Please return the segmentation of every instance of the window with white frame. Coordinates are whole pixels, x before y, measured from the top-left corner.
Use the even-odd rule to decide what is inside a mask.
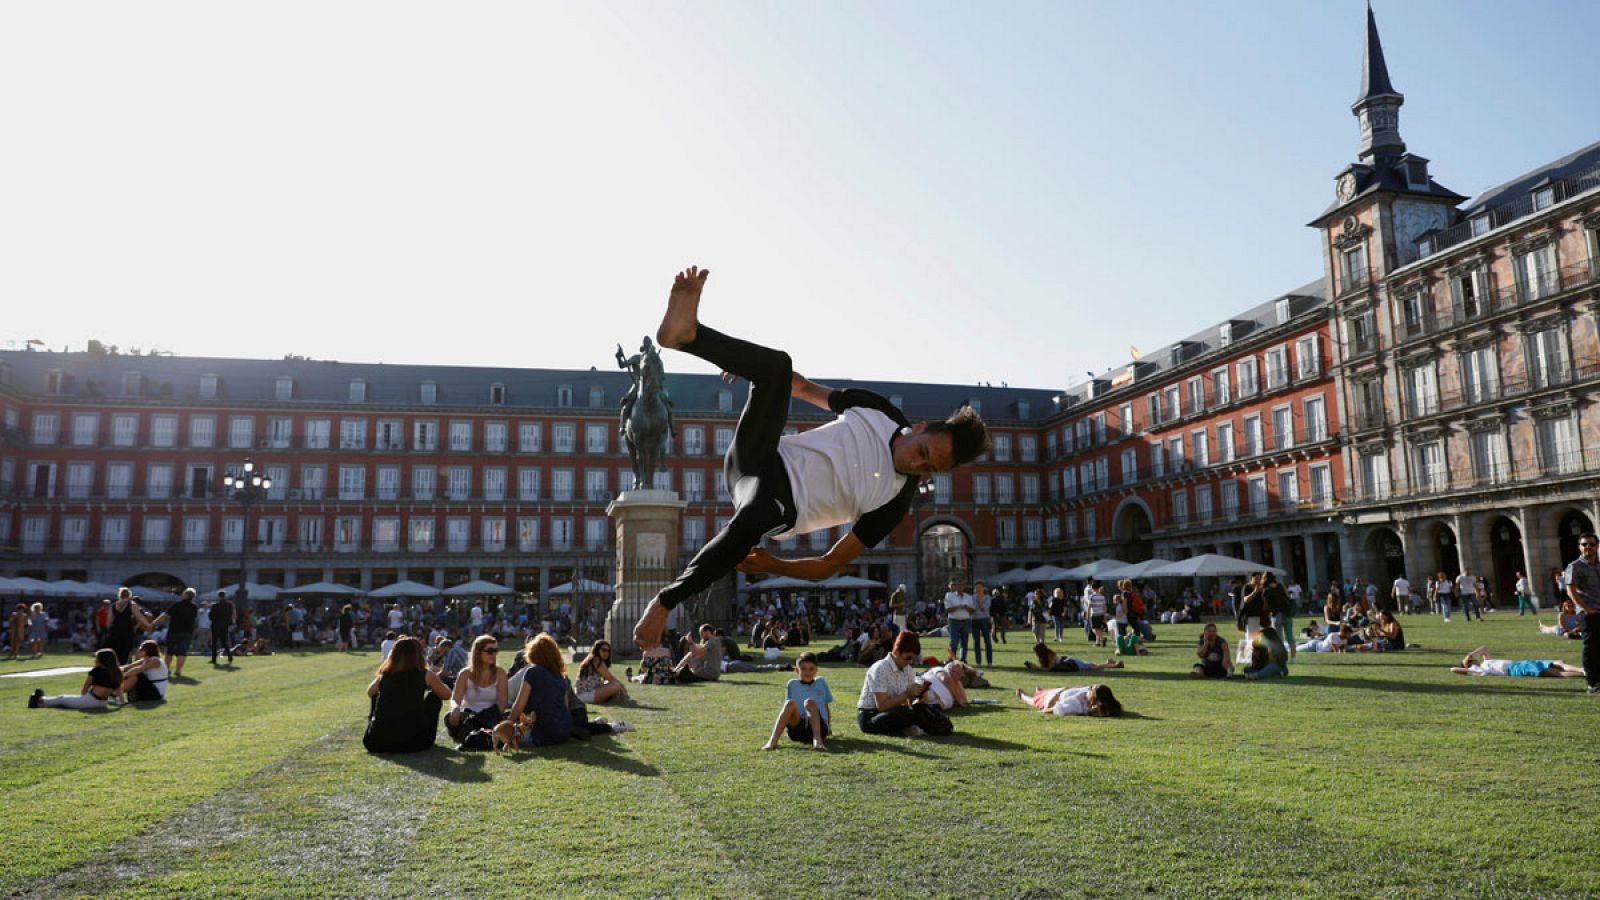
[[[129,519],[125,516],[112,516],[101,517],[101,549],[107,553],[124,553],[127,549],[129,537]]]
[[[1281,508],[1285,510],[1292,510],[1298,508],[1299,496],[1299,483],[1297,469],[1281,469],[1277,471],[1278,487],[1278,497]]]
[[[1219,422],[1215,427],[1216,454],[1218,463],[1223,464],[1232,462],[1235,457],[1234,430],[1233,422]]]
[[[1022,473],[1021,478],[1021,495],[1023,504],[1036,504],[1040,502],[1039,491],[1039,477],[1037,473]]]
[[[486,552],[501,552],[506,549],[507,537],[507,525],[505,517],[486,517],[480,522],[481,534],[481,549]]]
[[[1477,318],[1487,312],[1489,307],[1488,276],[1487,268],[1482,265],[1453,272],[1449,281],[1452,296],[1453,316],[1456,322]]]
[[[729,427],[716,427],[713,432],[713,439],[714,453],[719,456],[725,455],[732,446],[734,434],[734,429]]]
[[[552,452],[569,455],[575,451],[576,435],[576,427],[574,423],[553,423],[552,428]]]
[[[1120,460],[1121,483],[1125,485],[1134,483],[1138,479],[1137,460],[1137,447],[1127,447],[1121,451]]]
[[[575,471],[569,468],[557,468],[552,470],[552,500],[559,502],[569,502],[573,499],[575,486]]]
[[[1211,372],[1211,388],[1214,405],[1221,406],[1231,402],[1231,382],[1229,369],[1225,367],[1216,369]]]
[[[410,518],[408,531],[409,535],[408,549],[413,552],[428,552],[432,550],[435,542],[436,519],[432,517],[422,517],[414,516]]]
[[[1109,477],[1109,459],[1105,456],[1101,456],[1094,461],[1096,482],[1098,489],[1103,490],[1108,489],[1110,484]]]
[[[80,553],[86,550],[88,541],[88,521],[87,517],[72,516],[61,519],[60,529],[60,548],[63,553]]]
[[[177,415],[157,414],[151,417],[151,446],[161,448],[172,448],[176,445],[178,426],[178,419]]]
[[[590,501],[605,501],[608,497],[608,470],[595,468],[585,470],[585,498]]]
[[[1273,433],[1273,448],[1280,450],[1294,447],[1295,442],[1293,430],[1293,407],[1289,405],[1276,406],[1271,410]]]
[[[701,502],[704,498],[704,471],[697,469],[685,469],[682,473],[682,479],[684,495],[684,499],[689,502]]]
[[[473,442],[473,424],[469,421],[451,421],[449,425],[449,435],[448,442],[449,450],[453,452],[471,452]]]
[[[1571,369],[1568,355],[1565,328],[1560,326],[1533,332],[1527,336],[1527,358],[1526,365],[1531,379],[1535,388],[1544,388],[1566,383],[1570,378]]]
[[[1083,511],[1083,528],[1085,541],[1092,542],[1097,541],[1097,510],[1091,508]]]
[[[1461,353],[1458,365],[1464,401],[1470,404],[1478,404],[1494,399],[1498,394],[1498,377],[1495,345],[1491,343],[1473,348]]]
[[[281,501],[286,499],[290,483],[290,468],[284,464],[278,463],[265,466],[264,471],[265,477],[272,483],[267,493],[268,500]]]
[[[1048,517],[1044,520],[1045,528],[1045,538],[1048,543],[1056,543],[1060,541],[1061,537],[1061,526],[1059,517],[1053,515]]]
[[[995,489],[995,501],[999,504],[1011,504],[1015,502],[1013,476],[1009,473],[998,473],[994,475]]]
[[[683,455],[696,456],[703,455],[705,451],[704,430],[703,426],[686,426],[682,429]]]
[[[541,479],[541,469],[534,467],[518,467],[518,499],[522,501],[536,501],[540,499]]]
[[[152,463],[147,466],[145,490],[145,496],[149,499],[168,499],[172,496],[174,471],[173,463]]]
[[[519,517],[517,521],[517,547],[519,552],[527,553],[538,550],[540,529],[540,520],[535,517]]]
[[[1094,414],[1092,418],[1094,430],[1094,439],[1097,444],[1102,444],[1107,440],[1106,421],[1106,412],[1099,412]]]
[[[593,385],[589,389],[589,408],[604,408],[606,404],[605,397],[605,390],[603,386]]]
[[[1213,517],[1212,496],[1212,487],[1208,485],[1196,485],[1195,490],[1195,510],[1197,521],[1203,524],[1211,523]]]
[[[146,516],[142,524],[142,552],[153,554],[166,552],[170,533],[170,518],[162,516]]]
[[[1043,524],[1041,519],[1037,517],[1025,517],[1023,522],[1024,530],[1024,546],[1030,548],[1036,548],[1041,546],[1043,542]]]
[[[1555,246],[1553,242],[1548,242],[1517,254],[1514,258],[1514,268],[1521,300],[1526,302],[1552,295],[1560,289],[1556,265]]]
[[[1015,518],[1010,516],[997,517],[996,523],[998,527],[998,543],[1003,548],[1014,548],[1017,544],[1017,523]]]
[[[286,449],[291,446],[293,434],[293,419],[286,417],[270,417],[268,421],[268,425],[266,441],[268,447],[275,449]]]
[[[1047,431],[1045,436],[1046,440],[1046,453],[1048,458],[1053,459],[1057,456],[1057,441],[1055,431]]]
[[[435,498],[437,490],[438,470],[432,465],[413,466],[412,473],[412,499],[430,501]]]
[[[1252,415],[1244,418],[1244,455],[1248,457],[1258,455],[1264,451],[1264,445],[1261,415]]]
[[[404,424],[402,420],[394,419],[381,419],[376,422],[375,447],[379,450],[404,450]]]
[[[483,425],[483,450],[492,453],[506,453],[506,439],[507,433],[506,424],[501,421],[486,421]],[[501,533],[506,532],[506,524],[501,521]]]
[[[1432,360],[1405,369],[1405,381],[1407,408],[1412,416],[1429,415],[1438,412],[1439,407],[1435,366]]]
[[[1084,493],[1087,494],[1096,490],[1094,470],[1094,466],[1092,461],[1086,461],[1079,464],[1078,471],[1079,482]]]
[[[1020,435],[1018,442],[1018,446],[1020,461],[1025,462],[1033,462],[1037,461],[1037,438],[1032,435]]]
[[[1199,413],[1204,411],[1205,407],[1204,377],[1196,376],[1187,380],[1188,402],[1188,409],[1190,413]]]
[[[254,430],[255,422],[254,417],[248,417],[234,416],[229,419],[229,447],[236,449],[247,449],[252,447],[254,440]]]
[[[542,452],[542,423],[534,422],[524,422],[518,424],[518,452],[526,454]]]
[[[1231,478],[1220,481],[1219,488],[1220,504],[1223,517],[1230,521],[1237,519],[1239,511],[1239,494],[1237,481]]]
[[[977,505],[988,505],[991,501],[991,476],[986,473],[974,473],[972,477],[973,502]]]
[[[1119,405],[1118,416],[1118,436],[1126,436],[1134,434],[1136,430],[1134,418],[1134,408],[1132,402],[1125,402]],[[1028,457],[1024,457],[1025,462]]]
[[[506,496],[506,487],[507,473],[504,467],[486,467],[483,471],[483,499],[487,501],[503,501]]]
[[[1147,408],[1147,430],[1155,427],[1163,421],[1161,396],[1157,393],[1151,393],[1146,396]]]
[[[1367,265],[1366,249],[1364,244],[1360,244],[1341,250],[1340,257],[1341,292],[1347,292],[1363,286],[1367,283],[1369,275]]]
[[[301,469],[301,484],[300,495],[303,500],[318,500],[323,499],[326,488],[326,465],[304,465]]]
[[[294,395],[295,381],[292,376],[278,376],[275,381],[275,389],[274,396],[276,401],[288,401],[293,399]]]
[[[67,464],[66,471],[66,497],[70,499],[84,499],[89,497],[92,490],[94,477],[94,464],[90,462],[72,462]],[[131,467],[126,464],[122,464],[127,470],[131,475]]]
[[[218,390],[220,382],[219,376],[214,374],[201,374],[199,384],[199,395],[200,399],[215,399],[218,395]]]
[[[133,464],[126,462],[112,462],[107,464],[106,483],[106,496],[111,499],[126,499],[132,497],[133,487]],[[87,491],[92,488],[93,472],[91,463],[89,472],[79,474],[78,478],[84,481],[83,488],[87,497]],[[74,476],[71,467],[69,467],[69,491]]]
[[[585,452],[589,454],[604,454],[608,452],[608,436],[611,430],[610,425],[590,423],[585,425]]]
[[[1304,399],[1304,414],[1305,434],[1308,441],[1312,443],[1326,441],[1329,437],[1327,421],[1325,399],[1321,394]]]
[[[681,521],[682,535],[682,549],[686,550],[697,551],[705,544],[705,518],[698,516],[688,516]]]
[[[1575,414],[1568,413],[1560,415],[1541,415],[1536,420],[1536,430],[1541,468],[1548,474],[1573,474],[1583,469]]]
[[[1078,514],[1074,512],[1068,512],[1065,517],[1067,525],[1067,540],[1074,541],[1078,539]]]
[[[446,519],[446,552],[457,553],[465,552],[469,549],[471,520],[463,517],[451,517]]]
[[[1265,516],[1268,512],[1268,492],[1266,479],[1264,475],[1257,475],[1249,478],[1247,483],[1248,499],[1252,514],[1256,516]]]
[[[340,423],[340,449],[364,449],[366,445],[366,418],[343,418]]]
[[[305,446],[309,449],[328,449],[331,441],[331,420],[323,418],[306,419],[305,426]]]
[[[1244,398],[1254,396],[1258,391],[1258,371],[1256,358],[1252,356],[1236,361],[1235,368],[1239,397]]]
[[[1075,470],[1069,466],[1061,470],[1062,488],[1062,496],[1069,499],[1077,496],[1078,490]]]
[[[1320,343],[1318,334],[1310,334],[1298,338],[1295,343],[1296,378],[1309,378],[1317,376],[1321,371]]]
[[[672,474],[671,470],[658,470],[652,474],[651,483],[651,487],[656,490],[665,491],[672,491]],[[622,483],[631,483],[625,478]]]
[[[353,379],[349,385],[349,402],[354,403],[362,403],[366,401],[367,397],[367,383],[362,379]]]
[[[1436,440],[1416,444],[1413,451],[1415,468],[1415,484],[1418,490],[1435,491],[1444,489],[1447,484],[1444,453],[1442,443]]]
[[[1185,453],[1183,436],[1179,435],[1167,439],[1167,453],[1174,472],[1186,471],[1187,467],[1187,457]]]
[[[1332,506],[1333,498],[1333,492],[1330,466],[1326,463],[1318,463],[1308,466],[1308,476],[1310,492],[1309,501],[1318,508],[1328,508]]]
[[[1162,405],[1165,416],[1164,421],[1178,418],[1182,412],[1180,400],[1180,388],[1176,385],[1172,385],[1165,388],[1163,392]]]
[[[1091,443],[1091,422],[1087,419],[1081,419],[1075,424],[1076,440],[1078,448],[1088,448]]]
[[[1209,432],[1204,428],[1191,432],[1191,438],[1192,452],[1195,466],[1202,468],[1207,467],[1211,464],[1209,442]]]
[[[396,552],[400,546],[400,517],[387,516],[373,518],[372,550],[376,552]]]
[[[471,498],[472,470],[471,466],[450,466],[447,470],[446,499],[454,501],[466,500]]]
[[[378,466],[377,499],[382,500],[400,500],[400,466]]]
[[[1060,437],[1061,453],[1066,454],[1074,453],[1074,434],[1070,427],[1064,424],[1060,429]]]
[[[191,448],[210,448],[214,446],[215,440],[216,418],[210,415],[192,416],[190,420],[190,436],[189,443]]]
[[[1288,383],[1288,351],[1287,346],[1281,345],[1276,347],[1269,348],[1266,353],[1267,373],[1267,385],[1269,389],[1275,389],[1283,386]]]
[[[70,441],[73,446],[86,447],[91,447],[96,445],[98,441],[99,417],[98,413],[74,413],[71,420],[72,423]]]
[[[998,462],[1010,462],[1012,457],[1012,440],[1010,434],[994,434],[992,445],[992,458]]]
[[[300,515],[298,522],[298,549],[305,551],[319,551],[323,548],[325,521],[321,516],[314,516]]]
[[[571,550],[573,545],[573,521],[571,517],[552,517],[551,522],[550,544],[552,550]]]
[[[423,381],[420,386],[420,395],[419,397],[421,405],[436,405],[438,398],[438,387],[436,383],[432,381]]]
[[[279,516],[264,516],[257,520],[257,549],[268,552],[281,552],[287,531],[287,519]]]
[[[1166,474],[1165,453],[1165,444],[1159,440],[1155,440],[1148,443],[1151,463],[1151,472],[1154,477],[1162,477]]]
[[[362,537],[362,519],[355,516],[339,516],[334,519],[332,539],[334,552],[350,553],[359,551]]]
[[[1497,428],[1480,428],[1471,432],[1471,448],[1475,475],[1479,483],[1503,484],[1510,479],[1510,469],[1504,432]]]
[[[365,494],[365,480],[366,470],[364,466],[358,465],[340,465],[339,470],[339,500],[363,499]]]
[[[1060,487],[1060,473],[1052,470],[1047,474],[1047,485],[1048,497],[1051,502],[1055,502],[1061,500]]]

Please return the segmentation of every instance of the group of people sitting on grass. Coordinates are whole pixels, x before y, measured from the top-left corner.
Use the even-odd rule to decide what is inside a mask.
[[[29,698],[28,708],[63,708],[83,710],[103,709],[111,706],[139,702],[163,702],[166,698],[170,671],[162,658],[160,645],[151,639],[139,644],[136,658],[125,665],[119,665],[115,651],[104,647],[96,652],[94,664],[86,676],[80,693],[47,696],[37,688]]]

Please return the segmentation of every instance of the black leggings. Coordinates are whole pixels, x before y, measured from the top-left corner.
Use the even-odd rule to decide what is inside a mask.
[[[863,733],[891,735],[898,734],[915,724],[915,715],[910,705],[899,705],[883,711],[858,707],[858,726]]]
[[[787,473],[778,452],[778,442],[787,423],[791,396],[792,366],[789,354],[727,336],[701,324],[694,340],[681,349],[749,382],[749,394],[724,461],[726,481],[734,500],[735,513],[728,525],[706,543],[677,578],[658,593],[656,600],[668,610],[734,571],[750,550],[769,535],[794,526],[796,511]]]

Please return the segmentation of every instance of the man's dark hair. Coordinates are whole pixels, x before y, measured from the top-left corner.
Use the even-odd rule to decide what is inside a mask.
[[[1587,539],[1600,541],[1600,537],[1594,531],[1585,531],[1579,535],[1579,540]]]
[[[949,434],[951,438],[953,462],[958,466],[972,461],[990,450],[990,438],[985,423],[976,411],[969,405],[963,405],[942,422],[929,422],[924,432],[930,434]]]
[[[917,655],[921,655],[921,647],[919,637],[914,633],[907,631],[902,631],[896,637],[892,647],[892,652],[897,653],[909,652]]]
[[[796,666],[809,662],[813,665],[818,665],[818,658],[816,653],[811,651],[807,651],[799,655],[796,661]]]

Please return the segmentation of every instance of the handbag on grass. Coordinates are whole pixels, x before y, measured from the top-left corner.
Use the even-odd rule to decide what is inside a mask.
[[[937,736],[950,735],[953,731],[953,722],[941,707],[923,700],[918,700],[912,704],[911,708],[913,713],[915,725],[920,728],[928,735]]]

